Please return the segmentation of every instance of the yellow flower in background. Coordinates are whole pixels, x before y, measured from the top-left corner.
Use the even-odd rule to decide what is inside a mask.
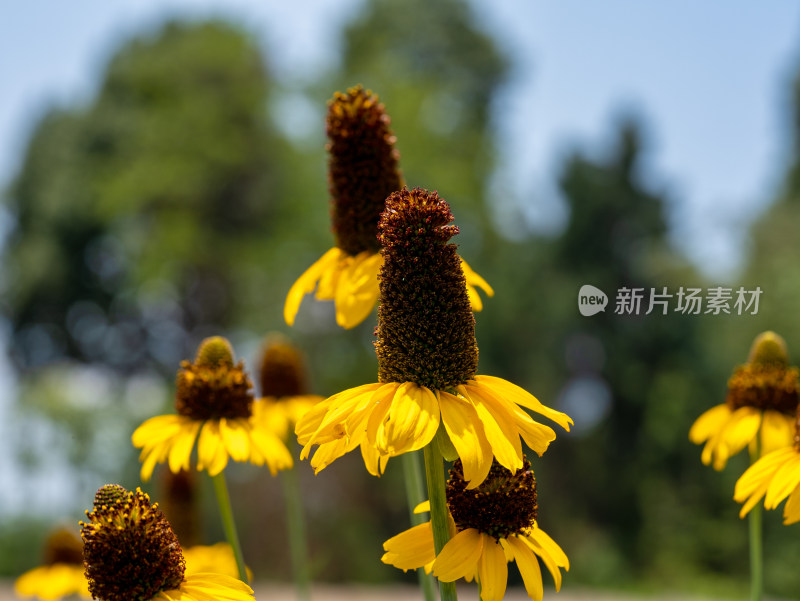
[[[761,454],[792,445],[795,417],[797,411],[800,370],[796,367],[789,367],[785,340],[774,332],[768,331],[759,335],[753,343],[747,363],[737,368],[728,382],[728,391],[725,403],[713,407],[701,415],[690,428],[689,437],[694,444],[704,444],[701,460],[706,465],[712,464],[715,470],[723,470],[729,457],[735,455],[749,445],[755,445],[760,434]]]
[[[278,335],[271,335],[265,342],[259,364],[258,371],[262,408],[259,414],[263,424],[274,432],[283,440],[287,440],[290,433],[294,432],[295,425],[312,407],[322,400],[321,396],[308,394],[308,387],[306,371],[302,356],[298,349],[291,345],[285,337]]]
[[[430,522],[418,525],[384,542],[383,562],[404,570],[422,568],[444,582],[452,582],[461,578],[480,581],[481,601],[500,601],[505,595],[508,576],[508,562],[516,562],[529,597],[537,601],[543,599],[543,585],[539,559],[552,575],[557,592],[561,588],[562,578],[561,569],[569,571],[569,561],[562,549],[537,524],[538,505],[535,478],[526,459],[521,470],[512,473],[495,462],[485,481],[477,488],[471,489],[467,486],[460,461],[456,461],[451,469],[446,492],[451,518],[452,536],[437,556]],[[418,509],[429,510],[425,505]]]
[[[473,316],[456,247],[447,241],[459,230],[449,224],[453,219],[448,205],[434,192],[404,189],[389,196],[379,229],[385,260],[380,276],[381,288],[376,346],[379,365],[378,383],[366,384],[337,394],[314,406],[297,424],[296,433],[303,448],[301,459],[307,458],[313,445],[319,446],[310,463],[317,472],[347,452],[359,448],[370,473],[380,475],[391,457],[425,447],[441,429],[443,438],[463,463],[465,476],[472,487],[479,485],[490,471],[493,459],[514,472],[523,466],[522,441],[541,456],[555,436],[553,429],[532,419],[525,409],[537,412],[568,430],[572,420],[565,414],[545,406],[525,390],[500,378],[476,374],[478,356]]]
[[[348,329],[357,326],[369,315],[377,302],[379,291],[377,276],[383,262],[377,237],[377,227],[387,197],[404,186],[398,163],[398,154],[394,146],[395,138],[389,127],[390,119],[376,95],[358,86],[348,90],[346,94],[336,93],[329,103],[326,125],[329,159],[329,189],[331,197],[332,225],[336,244],[301,275],[288,292],[284,308],[284,317],[287,324],[292,326],[304,296],[316,290],[316,300],[334,300],[337,324]],[[473,309],[480,312],[483,304],[475,288],[481,288],[489,297],[494,294],[489,284],[464,263],[463,268]]]
[[[76,534],[66,529],[58,529],[49,536],[45,544],[45,565],[29,570],[17,578],[14,583],[14,593],[20,597],[37,597],[46,601],[52,601],[73,595],[79,595],[85,598],[90,598],[88,583],[84,574],[82,543]]]
[[[156,464],[167,462],[171,471],[190,470],[192,451],[197,441],[197,469],[207,471],[212,477],[222,472],[229,460],[268,466],[273,476],[280,470],[290,468],[293,464],[292,458],[284,443],[272,432],[260,425],[265,407],[253,398],[251,381],[243,368],[243,363],[234,364],[233,349],[225,338],[214,337],[203,340],[194,363],[183,361],[177,376],[176,405],[177,415],[156,416],[145,421],[132,435],[133,446],[142,449],[140,455],[142,481],[149,480]]]
[[[106,485],[97,491],[92,511],[87,511],[87,522],[81,522],[85,566],[90,592],[93,598],[105,601],[148,601],[152,600],[177,601],[209,601],[213,599],[224,599],[230,601],[253,601],[253,591],[248,585],[233,577],[213,572],[189,572],[181,547],[169,523],[155,504],[151,505],[149,496],[138,490],[132,493],[117,485]]]

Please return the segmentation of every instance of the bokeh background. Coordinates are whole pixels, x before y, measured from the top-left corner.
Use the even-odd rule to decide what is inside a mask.
[[[686,433],[697,415],[724,398],[726,380],[760,330],[776,329],[799,354],[800,106],[800,7],[790,2],[674,2],[657,6],[619,0],[600,4],[473,0],[303,0],[294,3],[129,0],[118,2],[29,3],[0,8],[0,181],[3,201],[0,210],[0,333],[5,350],[0,379],[0,575],[10,578],[39,563],[42,543],[53,525],[77,523],[97,487],[111,480],[133,489],[140,481],[129,433],[147,417],[169,411],[176,366],[207,335],[224,333],[251,367],[267,332],[284,332],[305,352],[315,393],[326,395],[376,378],[372,318],[351,332],[336,328],[331,305],[306,299],[291,330],[282,321],[282,301],[295,278],[331,245],[324,147],[324,109],[333,92],[361,83],[379,94],[392,119],[406,182],[440,191],[457,217],[460,253],[497,291],[476,319],[481,372],[509,378],[574,417],[576,427],[533,464],[539,485],[540,525],[562,545],[573,563],[564,585],[734,595],[748,576],[747,528],[730,496],[748,460],[737,456],[721,474],[703,466]],[[330,582],[414,581],[379,562],[382,542],[409,523],[398,463],[380,479],[368,477],[358,457],[346,457],[316,476],[300,464],[315,577]],[[235,465],[230,473],[246,555],[258,578],[282,580],[289,571],[281,486],[263,470]],[[623,286],[656,289],[730,287],[763,290],[757,315],[684,315],[614,315],[614,295]],[[783,527],[779,511],[766,514],[766,583],[770,594],[797,595],[800,526]],[[198,512],[207,543],[222,539],[208,483],[198,478]],[[588,318],[578,313],[577,294],[582,284],[594,284],[612,297],[607,311]],[[159,497],[159,478],[146,488]]]

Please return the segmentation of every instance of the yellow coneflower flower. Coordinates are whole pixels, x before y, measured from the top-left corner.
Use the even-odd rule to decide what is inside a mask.
[[[556,436],[552,428],[533,420],[524,408],[540,413],[568,430],[572,420],[565,414],[546,407],[525,390],[501,378],[476,374],[478,353],[474,332],[474,321],[455,245],[447,242],[459,229],[449,224],[453,218],[448,205],[434,191],[404,189],[389,196],[380,225],[380,236],[385,261],[380,273],[381,301],[379,306],[376,348],[379,364],[378,383],[368,384],[336,394],[311,409],[298,424],[295,432],[304,448],[300,458],[307,457],[313,445],[320,445],[310,462],[317,472],[348,451],[360,447],[368,470],[379,476],[390,457],[424,448],[441,428],[463,462],[464,473],[471,486],[477,486],[489,473],[493,458],[513,472],[523,467],[521,438],[540,456]]]
[[[253,591],[248,585],[230,576],[211,572],[189,572],[178,540],[157,504],[151,504],[149,497],[138,489],[134,494],[117,485],[107,485],[97,490],[92,511],[87,511],[88,522],[81,522],[85,571],[89,589],[93,598],[105,601],[153,600],[176,601],[207,601],[211,599],[224,599],[230,601],[253,601]]]
[[[194,363],[183,361],[177,376],[176,405],[177,415],[164,415],[147,419],[132,435],[133,446],[141,448],[140,459],[142,463],[141,476],[143,481],[149,480],[156,464],[167,461],[172,472],[190,468],[192,450],[197,440],[197,469],[207,471],[212,477],[222,472],[229,460],[268,466],[273,475],[293,465],[292,457],[285,445],[275,434],[259,425],[264,405],[254,401],[251,382],[241,362],[234,364],[233,351],[228,341],[220,336],[203,340]]]
[[[799,390],[798,376],[800,372],[797,367],[789,367],[785,340],[774,332],[768,331],[759,335],[753,343],[747,363],[737,368],[728,382],[728,390],[725,403],[713,407],[701,415],[690,428],[689,437],[694,444],[705,444],[701,458],[705,465],[712,464],[715,470],[723,470],[729,457],[736,454],[749,445],[755,445],[760,431],[761,454],[791,445]]]
[[[740,512],[742,519],[763,497],[765,509],[771,510],[775,508],[788,497],[783,514],[785,526],[800,521],[800,406],[795,423],[794,441],[792,445],[778,449],[766,454],[748,468],[735,484],[734,500],[744,504]]]
[[[273,335],[265,342],[258,370],[261,397],[258,402],[263,403],[263,410],[260,412],[264,425],[274,431],[281,439],[286,440],[302,416],[316,404],[322,400],[321,396],[308,394],[308,386],[305,367],[301,353],[282,336]]]
[[[45,544],[45,565],[29,570],[17,578],[14,583],[15,594],[21,597],[37,597],[46,601],[52,601],[73,595],[79,595],[85,598],[91,598],[84,570],[81,539],[68,529],[58,529],[49,536]]]
[[[329,103],[326,125],[329,157],[329,189],[332,200],[332,225],[336,244],[301,275],[288,292],[283,314],[287,323],[292,326],[304,296],[316,290],[316,299],[335,301],[337,324],[345,328],[354,328],[368,316],[377,302],[379,291],[377,277],[382,261],[377,235],[377,226],[387,196],[403,187],[394,136],[389,128],[390,118],[376,95],[358,86],[348,90],[346,94],[336,93]],[[462,261],[470,298],[474,310],[481,311],[482,302],[475,288],[481,288],[489,297],[494,294],[489,284]]]
[[[446,493],[451,519],[452,536],[437,556],[434,549],[434,539],[430,522],[423,523],[399,534],[385,542],[383,562],[405,570],[423,567],[443,582],[451,582],[463,578],[469,581],[476,579],[481,583],[481,601],[499,601],[504,597],[508,574],[507,562],[516,561],[529,597],[541,601],[544,594],[539,558],[553,577],[556,591],[560,590],[562,579],[561,568],[569,571],[569,561],[562,549],[537,524],[538,507],[535,477],[526,458],[521,469],[513,473],[495,462],[483,483],[473,490],[467,486],[460,460],[455,462],[450,472]],[[427,503],[418,509],[427,510]]]

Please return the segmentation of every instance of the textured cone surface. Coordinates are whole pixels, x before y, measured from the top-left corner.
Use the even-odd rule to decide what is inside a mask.
[[[478,353],[474,332],[475,323],[456,246],[448,242],[459,230],[449,223],[454,219],[447,203],[435,193],[416,188],[410,191],[404,188],[388,197],[379,228],[384,260],[380,273],[380,299],[376,345],[380,382],[412,382],[432,389],[447,390],[465,382],[474,376],[477,369]]]
[[[459,458],[451,468],[446,490],[447,502],[458,530],[472,528],[498,539],[520,532],[534,525],[538,511],[536,481],[529,462],[525,459],[523,467],[514,473],[494,461],[489,474],[482,484],[474,489],[467,489],[467,484],[464,479],[462,463]]]
[[[89,522],[82,522],[83,558],[89,590],[93,598],[105,601],[147,601],[162,591],[177,589],[183,580],[185,564],[179,543],[167,520],[156,506],[150,504],[149,497],[139,490],[120,499],[117,488],[112,491],[105,487],[95,497],[101,496],[101,503],[88,513]]]
[[[401,176],[398,166],[398,154],[394,147],[395,139],[389,127],[390,119],[376,95],[358,86],[348,90],[346,94],[337,93],[329,103],[326,125],[328,139],[329,167],[328,177],[332,208],[332,224],[337,246],[350,255],[356,255],[363,251],[378,252],[377,226],[387,196],[401,188]]]
[[[298,396],[307,394],[306,375],[302,357],[299,351],[287,342],[283,341],[275,341],[266,345],[262,358],[259,372],[261,391],[262,396],[276,398]]]

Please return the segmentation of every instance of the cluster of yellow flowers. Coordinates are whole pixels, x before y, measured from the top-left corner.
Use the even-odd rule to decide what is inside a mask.
[[[553,428],[532,418],[531,411],[568,431],[572,418],[543,404],[523,389],[502,378],[479,374],[474,312],[483,308],[479,290],[492,297],[493,289],[460,258],[451,239],[458,231],[448,204],[436,192],[404,186],[386,110],[374,94],[358,86],[334,97],[328,107],[329,178],[335,246],[300,276],[287,295],[283,316],[292,326],[304,296],[315,291],[319,300],[334,300],[338,325],[350,329],[365,320],[379,302],[375,345],[378,361],[377,381],[339,392],[324,400],[306,393],[298,354],[285,340],[267,345],[259,369],[261,397],[255,398],[250,377],[225,337],[204,339],[194,360],[181,362],[176,381],[175,414],[151,417],[133,432],[132,444],[140,450],[141,481],[148,481],[160,463],[176,475],[194,469],[208,473],[213,480],[229,545],[182,549],[166,515],[146,494],[110,484],[99,489],[82,530],[83,548],[71,562],[69,576],[61,576],[54,562],[47,575],[34,571],[17,580],[18,593],[50,599],[74,593],[108,601],[161,599],[179,601],[244,600],[252,597],[223,474],[230,460],[264,466],[274,475],[295,465],[286,443],[292,431],[317,473],[351,450],[360,449],[367,470],[378,477],[392,458],[423,450],[429,500],[416,508],[432,518],[386,541],[383,561],[404,570],[422,568],[439,580],[442,599],[455,598],[454,580],[478,581],[482,601],[501,600],[505,594],[509,562],[516,562],[530,598],[542,601],[541,561],[552,575],[557,590],[570,563],[561,548],[539,526],[536,481],[522,442],[541,457],[556,436]],[[453,463],[448,480],[444,476],[444,458]]]

